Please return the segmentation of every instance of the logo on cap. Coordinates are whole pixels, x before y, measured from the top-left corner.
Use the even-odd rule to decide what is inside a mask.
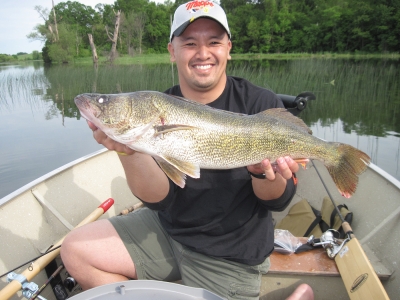
[[[203,9],[204,12],[208,12],[208,7],[213,7],[214,5],[212,2],[208,1],[191,1],[186,4],[186,9],[191,12],[194,13],[201,9]]]

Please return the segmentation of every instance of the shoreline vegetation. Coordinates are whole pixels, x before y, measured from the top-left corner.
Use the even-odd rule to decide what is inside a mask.
[[[269,54],[263,53],[259,54],[255,53],[250,53],[246,54],[231,54],[233,60],[280,60],[303,59],[315,58],[318,59],[389,59],[400,60],[400,53],[374,54],[361,54],[355,53],[351,54],[323,53],[273,53]],[[170,63],[168,52],[164,54],[145,54],[133,56],[124,55],[116,58],[113,63],[117,65],[140,64],[155,64]],[[93,64],[92,58],[88,57],[83,58],[74,59],[74,64],[81,65]],[[108,64],[107,57],[99,57],[99,64]]]
[[[231,54],[233,60],[281,60],[304,59],[314,58],[317,59],[382,59],[396,60],[400,60],[400,53],[378,53],[374,54],[356,53],[249,53],[245,54]],[[159,64],[170,63],[168,53],[161,54],[145,54],[132,56],[126,55],[121,55],[114,59],[113,64],[118,65],[141,64]],[[0,63],[1,64],[7,64],[28,61],[43,61],[39,59],[32,59],[32,54],[26,54],[24,55],[18,55],[18,59]],[[76,58],[68,65],[93,65],[92,57],[84,57],[82,58]],[[110,64],[107,56],[99,56],[99,65],[105,65]]]

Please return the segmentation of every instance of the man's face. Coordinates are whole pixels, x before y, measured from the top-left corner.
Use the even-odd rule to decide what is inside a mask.
[[[225,73],[227,61],[231,59],[230,50],[232,46],[230,41],[226,32],[217,22],[207,18],[200,18],[189,25],[181,35],[173,38],[172,42],[167,45],[171,56],[171,61],[176,62],[179,76],[180,85],[184,87],[193,89],[197,91],[208,91],[220,84],[225,85],[226,77]]]

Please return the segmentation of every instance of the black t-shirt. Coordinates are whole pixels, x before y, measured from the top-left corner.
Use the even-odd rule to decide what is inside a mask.
[[[187,176],[186,184],[183,189],[177,186],[171,181],[169,194],[161,202],[153,204],[145,203],[149,208],[159,210],[159,217],[162,225],[171,237],[182,244],[197,252],[216,257],[251,265],[261,264],[273,249],[274,233],[271,212],[283,210],[289,203],[295,193],[295,187],[292,180],[289,180],[285,192],[279,199],[264,202],[253,193],[251,179],[246,167],[227,170],[213,170],[201,169],[200,178],[196,179]],[[254,114],[267,109],[277,107],[283,107],[281,100],[272,92],[266,89],[255,86],[245,79],[234,77],[228,77],[226,86],[220,97],[207,105],[215,108],[248,114]],[[179,86],[174,86],[164,93],[183,97]]]

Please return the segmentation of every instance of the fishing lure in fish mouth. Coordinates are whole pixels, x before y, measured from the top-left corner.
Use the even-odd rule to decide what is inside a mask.
[[[141,91],[132,93],[110,94],[80,94],[74,100],[83,117],[93,123],[111,138],[137,151],[151,155],[170,179],[184,189],[186,176],[200,178],[200,169],[232,169],[256,164],[267,158],[273,163],[278,157],[289,156],[304,166],[307,159],[316,159],[324,163],[341,194],[348,199],[355,191],[358,183],[358,177],[367,167],[371,158],[363,152],[347,144],[325,141],[313,136],[311,131],[303,121],[282,108],[269,109],[254,115],[245,115],[217,109],[190,100],[153,91]]]

